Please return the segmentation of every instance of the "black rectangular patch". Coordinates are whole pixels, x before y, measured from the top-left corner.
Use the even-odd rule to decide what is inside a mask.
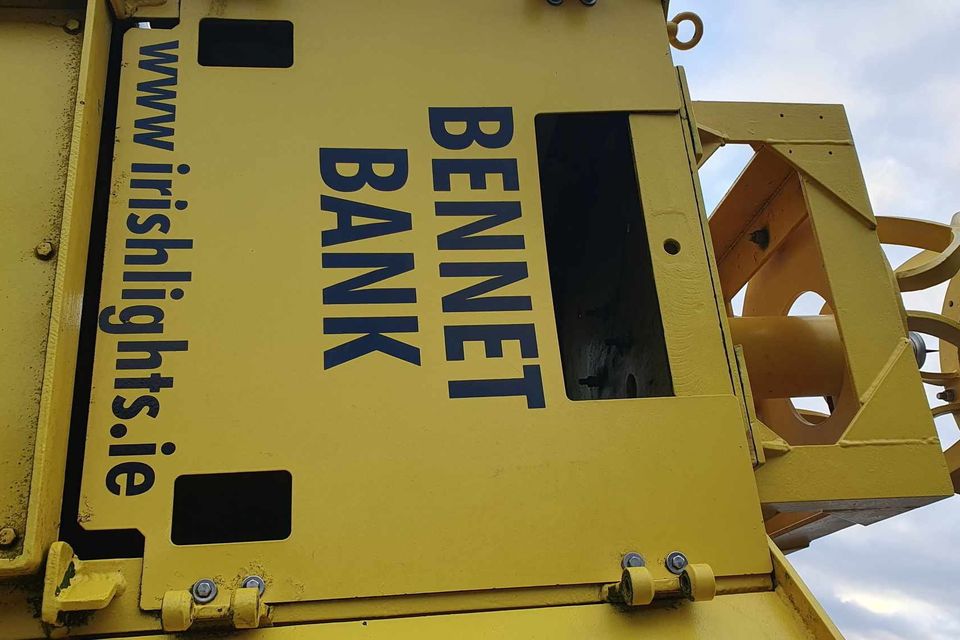
[[[198,61],[201,66],[263,68],[288,68],[292,66],[294,58],[293,23],[289,21],[269,20],[251,20],[207,18],[200,21],[199,32]]]
[[[539,114],[535,120],[542,199],[549,268],[566,394],[572,401],[673,396],[672,381],[635,164],[628,113]]]
[[[171,538],[175,545],[190,545],[281,540],[290,536],[292,516],[292,476],[287,470],[214,474],[181,475],[175,480]]]

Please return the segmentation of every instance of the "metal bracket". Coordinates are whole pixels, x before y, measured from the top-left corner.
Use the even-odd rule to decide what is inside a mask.
[[[194,623],[210,623],[214,626],[225,625],[237,629],[253,629],[269,625],[271,613],[270,608],[262,601],[260,589],[254,586],[238,588],[232,591],[220,589],[216,598],[208,603],[198,604],[190,590],[169,591],[163,596],[161,608],[161,618],[163,630],[167,632],[180,632],[188,630]]]
[[[51,546],[47,559],[41,613],[42,621],[54,627],[64,626],[61,613],[100,610],[106,608],[116,596],[123,592],[126,585],[125,579],[120,571],[97,572],[92,570],[74,555],[70,545],[59,540]]]

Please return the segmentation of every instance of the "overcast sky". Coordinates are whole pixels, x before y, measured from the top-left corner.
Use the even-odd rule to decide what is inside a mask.
[[[693,52],[675,52],[675,63],[685,66],[694,99],[845,103],[876,214],[926,218],[947,222],[960,204],[960,0],[673,0],[672,11],[696,10],[706,22],[706,38]],[[857,526],[813,543],[810,548],[789,557],[848,639],[881,640],[960,639],[960,499],[953,498],[868,527]],[[749,157],[749,152],[726,148],[710,161],[702,175],[708,208],[716,204]],[[908,307],[939,311],[942,290],[909,296]],[[944,447],[958,440],[958,428],[948,415],[937,422]],[[891,255],[901,260],[903,251]]]

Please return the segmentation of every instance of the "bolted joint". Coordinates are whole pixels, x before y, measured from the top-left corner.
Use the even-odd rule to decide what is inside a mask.
[[[205,604],[211,602],[216,598],[218,591],[217,585],[211,579],[200,579],[191,586],[191,593],[193,600],[198,604]]]
[[[13,545],[16,541],[18,537],[16,530],[11,527],[0,528],[0,547],[8,547]]]
[[[37,258],[44,261],[52,259],[56,252],[56,247],[51,241],[42,241],[36,246],[34,251]]]
[[[253,588],[257,589],[259,595],[261,596],[265,593],[266,585],[264,579],[256,575],[252,575],[244,578],[241,583],[243,588]]]
[[[641,554],[634,552],[628,552],[623,557],[621,561],[621,569],[644,567],[646,563]]]
[[[665,560],[665,565],[668,571],[675,575],[682,575],[689,563],[687,557],[682,552],[676,551],[669,554]]]

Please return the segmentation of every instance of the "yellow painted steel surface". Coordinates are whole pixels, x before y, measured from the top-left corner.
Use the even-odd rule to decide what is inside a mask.
[[[0,393],[0,461],[0,578],[0,638],[93,637],[247,629],[256,638],[445,637],[840,638],[781,553],[853,523],[868,523],[944,497],[960,472],[960,448],[942,456],[920,379],[955,393],[938,412],[960,414],[957,348],[957,227],[874,217],[841,106],[695,103],[667,48],[678,32],[657,0],[554,6],[539,0],[423,0],[413,3],[255,1],[194,3],[95,0],[81,13],[0,9],[0,68],[22,91],[0,114],[20,127],[0,145],[5,304],[0,309],[4,383]],[[116,142],[98,188],[108,206],[93,211],[94,175],[104,116],[112,10],[116,19],[161,20],[118,38]],[[695,171],[723,144],[750,144],[757,155],[708,221]],[[230,495],[203,483],[258,472],[284,472],[291,478],[289,530],[260,508],[278,498],[254,485]],[[898,294],[952,279],[943,316],[904,311]],[[277,535],[233,539],[200,512],[219,512],[223,501]],[[68,482],[81,496],[57,536],[75,376],[90,367],[93,384],[77,389]],[[941,337],[943,372],[919,372],[907,328]],[[88,241],[105,244],[99,299],[84,288]],[[637,217],[589,250],[610,214],[635,197]],[[789,307],[806,290],[827,300],[819,317],[787,318]],[[925,251],[893,272],[879,243],[900,242]],[[659,310],[654,323],[635,322],[618,335],[614,306]],[[77,363],[81,301],[99,322]],[[795,408],[790,396],[809,393],[828,397],[830,415]],[[731,317],[730,300],[746,285],[745,318]],[[592,144],[604,152],[580,162],[563,154]],[[601,129],[578,129],[560,114],[584,114]],[[694,564],[670,572],[666,558],[678,550]],[[292,35],[292,50],[258,38],[267,33]],[[89,233],[95,216],[106,216],[105,237]],[[594,306],[619,278],[618,299]],[[190,587],[202,577],[213,583],[209,597]],[[628,552],[642,553],[646,566],[624,565]],[[591,322],[607,333],[594,345]],[[557,207],[570,216],[558,232]]]
[[[476,6],[443,3],[444,29],[422,21],[417,12],[343,4],[317,23],[303,4],[230,3],[229,18],[291,18],[296,24],[296,61],[290,69],[209,68],[196,64],[199,7],[184,6],[179,26],[171,30],[133,30],[125,35],[114,172],[80,513],[86,530],[138,528],[146,538],[141,606],[155,610],[164,594],[210,574],[230,581],[256,569],[268,579],[268,602],[612,582],[618,579],[621,554],[635,549],[656,560],[679,548],[724,576],[770,573],[741,415],[725,362],[680,117],[635,115],[631,122],[657,277],[684,285],[662,289],[678,303],[665,306],[664,322],[677,397],[574,403],[563,392],[540,211],[534,119],[539,113],[598,110],[676,111],[681,96],[667,57],[660,3],[640,2],[581,14],[507,1],[485,6],[486,29],[472,29]],[[177,546],[170,538],[173,484],[180,474],[289,470],[293,477],[293,527],[286,540],[235,545]],[[433,213],[436,201],[519,200],[524,215],[507,229],[525,238],[524,251],[456,252],[437,250],[437,236],[455,226]],[[439,264],[492,261],[523,261],[530,275],[503,292],[532,297],[531,311],[445,314],[440,299],[479,278],[440,278]],[[323,269],[333,255],[412,253],[416,269],[378,286],[414,287],[416,303],[324,306],[324,289],[370,269]],[[319,176],[321,148],[404,148],[409,153],[409,180],[396,192],[339,193]],[[512,107],[514,136],[503,149],[444,150],[430,137],[430,107],[500,105]],[[331,368],[324,358],[357,336],[323,335],[331,317],[415,316],[419,330],[394,336],[419,350],[420,366],[376,352]],[[355,200],[412,213],[412,230],[337,246],[322,246],[322,234],[336,227],[336,216],[319,208],[320,196]],[[539,351],[525,358],[508,344],[503,358],[488,358],[468,343],[465,362],[445,359],[444,326],[533,323]],[[190,280],[159,285],[184,292],[156,304],[163,311],[162,335],[108,327],[135,303],[121,297],[139,272],[189,273]],[[135,120],[164,113],[144,106],[142,84],[170,76],[150,64],[176,70],[176,118],[168,150],[135,141]],[[502,178],[490,175],[486,189],[472,189],[466,176],[453,176],[449,192],[436,189],[433,159],[505,158],[518,163],[519,190],[504,189]],[[176,445],[172,455],[110,456],[117,394],[131,401],[149,394],[162,406],[156,420],[143,413],[125,423],[128,442]],[[450,399],[448,381],[517,378],[527,366],[542,378],[543,404],[533,397]],[[133,202],[158,193],[132,187],[132,180],[173,176],[172,199],[188,205],[168,210],[170,232],[131,233],[128,216],[156,213]],[[131,338],[189,342],[165,352],[157,370],[118,371],[118,344]],[[190,240],[161,266],[138,267],[132,238]],[[171,379],[169,389],[122,391],[119,379],[155,374]],[[167,163],[189,173],[140,174],[134,165]],[[381,51],[404,51],[398,60],[367,54],[372,37]],[[662,250],[665,238],[677,238],[685,249],[675,257]],[[598,67],[577,52],[587,46],[610,63]],[[725,533],[704,538],[703,526]]]
[[[9,90],[5,95],[0,155],[0,264],[4,279],[0,293],[0,351],[3,355],[3,375],[0,393],[0,523],[8,539],[0,548],[0,577],[37,570],[50,543],[56,538],[68,434],[93,187],[93,175],[98,145],[106,58],[96,57],[109,23],[104,16],[82,32],[83,11],[31,9],[0,9],[0,72]]]

